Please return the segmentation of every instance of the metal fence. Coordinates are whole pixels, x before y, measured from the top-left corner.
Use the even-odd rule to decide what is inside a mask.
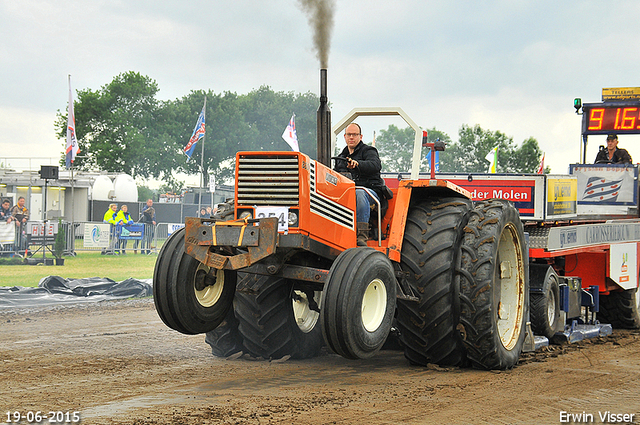
[[[75,255],[79,252],[100,252],[106,254],[116,254],[125,249],[129,252],[133,251],[148,254],[156,254],[171,232],[183,225],[178,223],[171,223],[145,224],[142,239],[131,239],[125,240],[119,237],[122,231],[115,226],[109,225],[108,245],[98,246],[84,242],[89,230],[102,222],[77,222],[72,225],[68,222],[62,222],[62,226],[58,231],[65,232],[65,241],[64,256]],[[7,257],[12,256],[24,256],[29,257],[42,254],[44,249],[47,253],[52,253],[56,235],[34,235],[30,233],[27,225],[17,226],[13,223],[0,223],[0,255]]]

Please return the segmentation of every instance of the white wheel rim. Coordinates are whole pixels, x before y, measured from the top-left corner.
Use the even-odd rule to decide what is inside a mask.
[[[517,230],[510,223],[503,231],[500,237],[498,252],[499,263],[497,272],[500,286],[500,297],[497,312],[497,325],[499,337],[505,349],[510,350],[516,346],[520,336],[524,313],[525,285],[523,254],[520,249],[520,243]]]
[[[216,304],[220,298],[224,287],[224,270],[217,270],[216,275],[216,280],[214,284],[205,287],[201,290],[196,289],[195,278],[199,271],[202,270],[209,274],[210,268],[204,264],[200,263],[198,268],[194,274],[194,288],[196,299],[201,306],[206,307],[210,307]]]
[[[314,329],[319,319],[319,312],[310,309],[307,294],[301,291],[295,290],[296,297],[292,297],[293,314],[296,322],[300,330],[304,333],[308,333]],[[317,305],[320,306],[321,292],[319,291],[315,291],[313,297]]]
[[[365,329],[370,332],[373,332],[377,330],[381,324],[385,316],[387,305],[387,293],[385,285],[383,281],[377,278],[369,283],[363,295],[361,312],[362,322]]]
[[[556,299],[555,295],[553,291],[549,291],[547,298],[547,319],[550,326],[553,326],[555,321],[556,311]]]

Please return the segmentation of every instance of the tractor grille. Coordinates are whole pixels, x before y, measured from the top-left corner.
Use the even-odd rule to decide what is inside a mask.
[[[324,197],[317,193],[315,184],[316,182],[315,172],[316,174],[315,162],[311,161],[309,170],[310,172],[310,211],[331,221],[353,230],[354,228],[354,215],[352,211],[336,202]]]
[[[299,181],[298,158],[290,156],[282,157],[271,157],[258,156],[239,158],[239,163],[237,181],[237,189],[238,205],[265,206],[288,206],[299,205]]]

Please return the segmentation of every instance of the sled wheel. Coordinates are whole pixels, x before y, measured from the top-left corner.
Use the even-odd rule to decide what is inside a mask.
[[[613,328],[630,329],[640,329],[640,316],[639,312],[640,306],[640,297],[637,288],[622,291],[610,292],[609,295],[600,295],[600,308],[597,317],[600,322],[605,323],[610,323]]]
[[[468,223],[465,227],[461,245],[460,286],[460,304],[461,312],[459,329],[467,350],[467,356],[475,367],[486,369],[509,369],[516,365],[523,347],[528,309],[528,291],[526,254],[523,229],[517,209],[507,201],[493,199],[477,203],[471,211]]]
[[[158,256],[154,271],[153,282],[154,302],[159,315],[165,324],[176,331],[186,334],[205,333],[214,329],[223,321],[232,304],[236,282],[236,272],[230,271],[211,269],[185,253],[185,248],[184,244],[185,232],[184,228],[175,232],[164,244]]]
[[[564,327],[562,320],[560,309],[559,280],[557,275],[551,266],[546,265],[530,264],[530,284],[531,288],[530,297],[530,309],[531,324],[534,334],[544,336],[550,339],[558,332],[562,331]]]
[[[358,359],[371,357],[381,348],[389,334],[395,312],[396,284],[392,263],[384,254],[371,248],[351,248],[341,253],[334,262],[329,272],[322,297],[320,318],[325,341],[331,350],[345,358]]]
[[[406,279],[420,298],[418,302],[398,300],[398,322],[401,340],[405,348],[405,357],[412,363],[423,365],[433,363],[443,366],[457,366],[463,364],[466,358],[464,345],[456,328],[459,321],[459,309],[458,288],[455,271],[460,260],[459,247],[463,227],[466,221],[466,213],[471,209],[471,201],[461,198],[445,198],[425,201],[414,206],[409,210],[403,242],[401,266],[403,271],[408,273]]]
[[[239,282],[234,303],[235,315],[240,323],[238,329],[243,340],[243,344],[248,354],[266,359],[279,359],[288,355],[295,359],[311,358],[318,354],[323,344],[322,332],[320,328],[318,306],[321,296],[321,291],[314,291],[295,281],[278,277],[249,274],[244,274]]]

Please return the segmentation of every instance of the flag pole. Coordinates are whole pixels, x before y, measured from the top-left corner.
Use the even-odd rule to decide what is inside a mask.
[[[65,239],[67,242],[67,246],[72,246],[70,253],[75,256],[75,229],[74,216],[75,204],[74,181],[74,164],[75,163],[71,162],[71,168],[70,166],[71,176],[71,221],[70,225],[71,225],[72,242],[70,245],[68,239],[69,233],[68,231]],[[68,77],[69,89],[71,92],[71,88],[70,81],[71,75],[69,73]],[[62,231],[59,228],[58,231]],[[74,123],[74,129],[75,127],[75,122]],[[73,120],[75,121],[75,116]],[[72,99],[69,100],[72,101]]]
[[[204,152],[204,146],[206,135],[206,129],[202,137],[201,149],[201,161],[200,165],[201,171],[201,175],[200,184],[198,210],[198,214],[200,214],[202,197],[202,189],[204,185],[204,170],[203,166]],[[203,111],[203,119],[206,124],[206,94],[205,97]]]

